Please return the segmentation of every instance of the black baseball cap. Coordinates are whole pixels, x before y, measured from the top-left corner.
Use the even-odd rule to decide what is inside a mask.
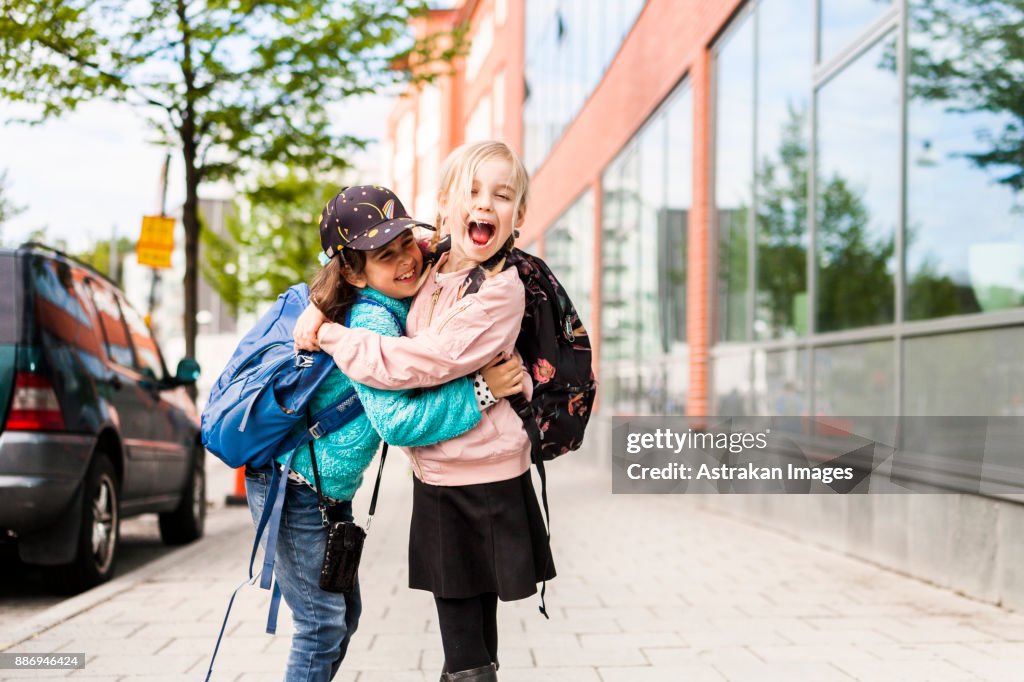
[[[398,197],[389,188],[365,185],[344,188],[328,202],[322,213],[319,225],[322,249],[328,257],[332,258],[344,248],[364,251],[377,249],[385,245],[405,231],[417,225],[434,231],[433,226],[410,217]]]

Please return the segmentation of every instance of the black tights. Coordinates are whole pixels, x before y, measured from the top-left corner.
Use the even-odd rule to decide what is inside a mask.
[[[497,661],[497,625],[496,621],[497,593],[486,593],[478,596],[462,599],[455,599],[435,597],[443,648],[448,672],[455,672],[474,669]]]

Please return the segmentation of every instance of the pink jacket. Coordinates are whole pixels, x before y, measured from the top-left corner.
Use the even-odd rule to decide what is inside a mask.
[[[321,348],[332,355],[339,368],[353,381],[383,389],[394,389],[433,386],[477,371],[500,352],[513,352],[524,312],[525,290],[514,267],[485,280],[477,293],[458,299],[458,291],[470,269],[440,274],[436,265],[414,300],[407,319],[407,337],[385,337],[364,329],[348,329],[335,324],[326,325],[320,336]],[[435,445],[407,449],[416,476],[426,484],[456,486],[499,481],[516,477],[528,470],[530,463],[530,444],[521,420],[505,399],[483,412],[479,424],[463,435]],[[526,393],[529,398],[533,385],[526,379]]]

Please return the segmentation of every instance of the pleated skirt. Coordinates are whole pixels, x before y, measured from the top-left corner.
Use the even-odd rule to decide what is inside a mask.
[[[544,521],[530,475],[528,471],[518,477],[498,482],[450,487],[429,485],[414,478],[413,506],[409,544],[409,583],[411,588],[425,590],[444,598],[467,598],[486,593],[497,593],[502,601],[518,600],[537,593],[537,583],[555,577]]]

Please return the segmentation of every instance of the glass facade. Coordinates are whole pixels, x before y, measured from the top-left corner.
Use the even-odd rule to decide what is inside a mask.
[[[544,234],[544,260],[556,275],[572,301],[585,328],[591,332],[593,315],[592,304],[593,260],[587,256],[594,253],[594,208],[593,193],[588,189]]]
[[[715,217],[717,224],[717,336],[720,341],[790,338],[807,333],[806,302],[807,225],[812,33],[807,18],[811,0],[800,2],[763,2],[741,16],[716,48],[715,151]]]
[[[614,412],[644,414],[683,414],[689,377],[686,338],[687,231],[692,194],[692,96],[689,86],[684,83],[666,100],[605,171],[602,180],[602,397]]]
[[[524,140],[524,161],[531,172],[539,166],[598,83],[644,5],[644,0],[526,0],[525,73],[525,98],[523,108]]]
[[[978,3],[912,1],[909,29],[910,61],[908,78],[907,201],[907,318],[915,320],[1024,306],[1024,215],[1021,192],[1024,161],[1021,156],[1021,96],[1024,55],[1020,38],[1024,17],[1017,8],[1015,16],[1006,3],[993,3],[987,8]],[[1013,34],[1004,30],[1016,19],[1017,31]]]
[[[900,200],[899,88],[895,71],[887,65],[886,56],[895,52],[895,39],[889,36],[865,52],[818,91],[816,207],[817,330],[824,332],[893,322],[894,316],[895,242]]]
[[[819,0],[819,61],[828,60],[845,48],[861,33],[893,6],[893,0]]]
[[[713,339],[709,409],[720,414],[820,415],[851,418],[855,426],[871,415],[1024,415],[1024,394],[1019,389],[1022,367],[1013,352],[1024,340],[1024,165],[1021,154],[1024,19],[1017,3],[952,0],[762,0],[746,4],[713,47],[712,193]]]

